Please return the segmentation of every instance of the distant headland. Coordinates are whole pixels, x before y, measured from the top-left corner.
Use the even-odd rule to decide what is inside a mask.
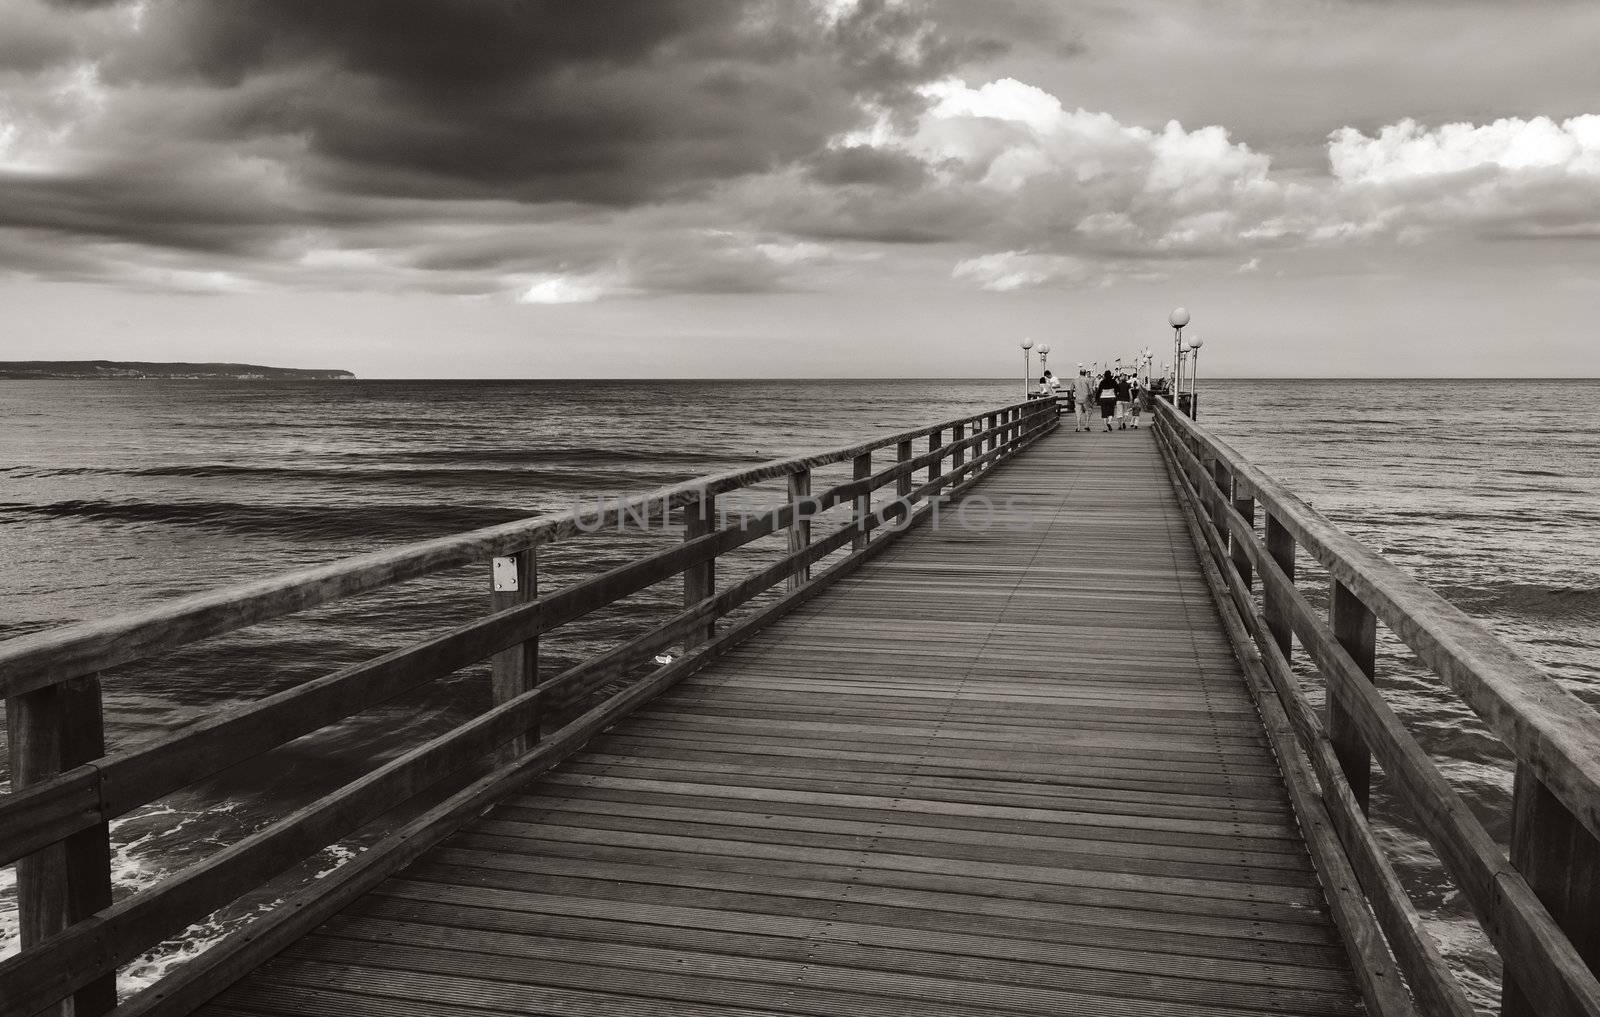
[[[79,361],[0,361],[0,380],[77,379],[146,380],[189,379],[210,380],[350,380],[356,377],[350,371],[272,367],[234,363],[138,362],[134,361],[83,360]]]

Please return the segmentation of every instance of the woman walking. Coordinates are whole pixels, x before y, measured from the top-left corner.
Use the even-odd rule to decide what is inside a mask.
[[[1112,373],[1108,368],[1104,373],[1099,383],[1096,395],[1100,406],[1100,411],[1105,431],[1112,431],[1111,421],[1116,413],[1118,399],[1117,384]]]

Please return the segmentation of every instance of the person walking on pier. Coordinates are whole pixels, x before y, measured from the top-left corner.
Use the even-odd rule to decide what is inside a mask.
[[[1092,386],[1087,369],[1080,363],[1077,376],[1074,380],[1072,393],[1075,401],[1075,431],[1086,431],[1090,429],[1089,414]]]
[[[1119,371],[1115,378],[1116,400],[1115,413],[1119,430],[1126,429],[1128,423],[1131,392],[1126,374]]]
[[[1138,430],[1144,401],[1147,396],[1138,376],[1134,375],[1129,380],[1129,402],[1132,421],[1132,429]]]
[[[1116,413],[1118,400],[1117,383],[1110,369],[1106,369],[1099,383],[1096,396],[1100,406],[1100,412],[1105,431],[1109,433],[1112,429],[1112,420]]]

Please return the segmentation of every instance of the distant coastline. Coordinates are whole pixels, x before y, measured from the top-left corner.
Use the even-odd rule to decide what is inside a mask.
[[[346,370],[286,368],[234,363],[149,362],[100,360],[76,361],[0,361],[0,380],[92,379],[125,380],[352,380],[356,375]]]

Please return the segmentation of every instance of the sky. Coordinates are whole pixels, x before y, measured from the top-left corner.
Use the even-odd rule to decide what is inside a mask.
[[[1600,376],[1600,5],[1590,0],[674,0],[339,0],[0,0],[0,359],[224,360],[353,370],[362,377],[1005,377],[1020,371],[1020,339],[1053,347],[1052,366],[1168,349],[1167,310],[1183,304],[1205,344],[1201,372],[1225,376]]]

